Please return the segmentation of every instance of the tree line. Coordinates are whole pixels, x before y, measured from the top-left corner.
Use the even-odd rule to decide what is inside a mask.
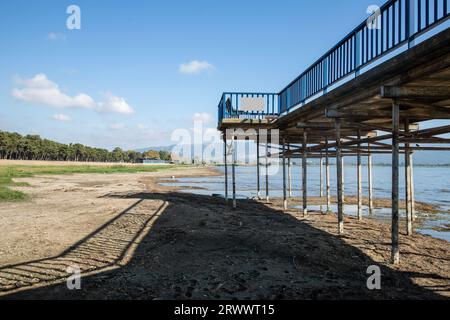
[[[159,151],[151,150],[143,153],[132,150],[125,151],[118,147],[111,151],[106,149],[90,147],[77,143],[65,144],[41,138],[39,135],[27,135],[23,136],[17,133],[13,133],[0,131],[0,159],[23,160],[69,161],[82,162],[120,162],[135,163],[142,159],[146,159],[171,161],[171,154],[166,151]]]

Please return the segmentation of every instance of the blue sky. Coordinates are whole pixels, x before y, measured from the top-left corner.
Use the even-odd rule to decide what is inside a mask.
[[[318,0],[274,1],[193,1],[121,1],[47,0],[35,1],[0,1],[0,130],[15,131],[24,134],[31,133],[62,142],[80,142],[88,145],[109,148],[119,146],[126,149],[153,146],[170,145],[171,132],[178,128],[191,128],[193,117],[206,119],[211,127],[215,127],[218,100],[223,91],[258,91],[277,92],[365,18],[367,6],[374,4],[379,5],[385,1],[367,0],[350,0],[340,1]],[[81,9],[81,30],[66,29],[67,7],[76,3]]]

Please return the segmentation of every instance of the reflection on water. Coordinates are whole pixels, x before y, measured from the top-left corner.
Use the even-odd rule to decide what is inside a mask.
[[[438,214],[425,214],[417,213],[419,217],[423,219],[423,223],[417,231],[424,234],[450,241],[450,215],[444,212],[450,208],[450,169],[443,167],[418,167],[414,168],[415,197],[417,201],[438,205],[444,211]],[[169,183],[163,184],[181,187],[193,186],[203,188],[199,190],[184,190],[188,192],[204,195],[224,195],[224,176],[215,176],[213,177],[191,178],[181,178],[175,183]],[[238,198],[249,198],[256,197],[256,167],[236,167],[236,185]],[[387,166],[373,166],[373,190],[375,198],[391,198],[391,168]],[[311,164],[308,168],[308,195],[313,196],[319,196],[320,180],[319,166]],[[345,194],[354,195],[357,189],[356,166],[345,166],[345,181],[344,186]],[[269,185],[270,195],[276,197],[282,197],[282,170],[275,175],[269,177]],[[301,166],[292,166],[292,181],[293,197],[301,197]],[[375,208],[374,217],[381,219],[389,219],[392,211],[387,208]],[[330,175],[332,195],[336,194],[336,175],[334,166],[331,166]],[[363,192],[367,195],[367,167],[363,167]],[[345,205],[345,214],[356,215],[356,206]],[[405,194],[403,174],[401,175],[400,184],[400,196]],[[265,176],[261,176],[261,185],[262,195],[265,195]],[[310,210],[320,210],[320,206],[309,206]],[[364,206],[363,214],[368,215],[368,209]],[[404,210],[399,213],[404,217]],[[231,193],[231,178],[229,185]],[[335,205],[332,211],[337,211]]]

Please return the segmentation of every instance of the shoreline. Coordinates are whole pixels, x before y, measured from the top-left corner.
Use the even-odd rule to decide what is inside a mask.
[[[399,266],[389,265],[389,226],[367,218],[361,222],[346,215],[346,234],[340,238],[336,233],[336,220],[334,214],[325,215],[312,212],[308,219],[303,219],[298,211],[282,212],[276,199],[269,205],[248,199],[239,201],[239,207],[234,211],[220,198],[179,192],[176,187],[159,186],[161,179],[221,175],[215,168],[192,168],[188,170],[175,170],[143,174],[91,174],[26,178],[32,187],[22,187],[34,193],[32,203],[0,204],[0,227],[10,231],[0,236],[0,296],[11,299],[181,299],[450,299],[450,249],[446,241],[418,234],[408,237],[400,233],[402,262]],[[83,290],[68,291],[65,286],[67,260],[78,263],[83,273]],[[379,265],[382,271],[382,291],[369,291],[365,285],[367,277],[366,270],[369,265]]]

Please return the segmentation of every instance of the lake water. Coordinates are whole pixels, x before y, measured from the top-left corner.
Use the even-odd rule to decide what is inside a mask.
[[[415,228],[418,232],[450,241],[450,215],[444,211],[450,209],[450,167],[430,167],[414,166],[415,201],[417,201],[438,205],[442,212],[435,214],[416,213],[423,221],[422,226]],[[191,178],[179,178],[176,183],[165,184],[182,187],[191,186],[203,188],[202,190],[185,190],[188,192],[205,195],[219,194],[224,196],[224,177],[220,176],[213,177]],[[256,197],[256,167],[246,166],[237,166],[236,171],[236,185],[238,198],[249,198]],[[391,168],[387,166],[373,166],[373,187],[374,197],[390,199],[391,195]],[[308,196],[318,196],[320,188],[320,171],[318,165],[310,164],[308,168]],[[345,178],[344,187],[346,195],[355,195],[357,189],[356,166],[348,165],[345,169]],[[269,177],[269,183],[270,197],[282,197],[282,169],[278,173]],[[292,170],[292,188],[294,197],[301,197],[301,166],[293,165]],[[391,210],[386,208],[375,208],[373,217],[381,219],[390,219]],[[336,195],[336,175],[335,168],[332,164],[330,168],[331,194]],[[367,196],[367,167],[363,165],[363,194]],[[345,214],[356,215],[356,205],[345,205]],[[402,169],[400,179],[400,191],[401,199],[404,199],[404,174]],[[265,196],[265,176],[261,176],[261,195]],[[231,167],[229,167],[229,193],[231,196]],[[363,206],[363,214],[368,216],[368,208]],[[320,206],[310,206],[309,210],[318,210]],[[404,218],[404,211],[400,211],[401,217]],[[333,206],[332,210],[337,211],[336,206]],[[218,169],[224,171],[223,166]],[[261,167],[262,174],[265,167]]]

